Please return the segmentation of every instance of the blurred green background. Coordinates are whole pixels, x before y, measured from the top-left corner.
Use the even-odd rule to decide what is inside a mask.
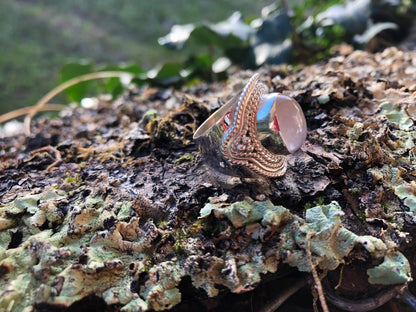
[[[159,1],[138,0],[134,1],[108,0],[93,1],[67,0],[0,0],[0,114],[15,109],[35,104],[45,93],[59,84],[59,71],[65,63],[82,59],[92,60],[96,63],[115,64],[122,62],[135,62],[145,69],[149,69],[160,63],[173,60],[183,61],[187,54],[182,51],[169,51],[158,45],[157,38],[165,35],[173,24],[182,24],[203,21],[215,22],[225,19],[234,11],[239,11],[247,18],[258,16],[262,7],[274,1],[232,0],[181,0]]]
[[[308,64],[323,60],[333,55],[332,48],[340,43],[348,43],[351,47],[376,52],[391,45],[397,45],[409,35],[416,13],[416,3],[412,0],[256,0],[172,0],[168,1],[120,0],[83,1],[79,0],[0,0],[0,114],[16,109],[33,105],[44,95],[63,81],[88,73],[107,69],[129,71],[135,74],[134,83],[169,86],[205,80],[210,81],[227,77],[227,70],[233,65],[243,68],[254,68],[268,64],[290,63],[296,65]],[[65,94],[54,98],[54,103],[68,103],[69,98],[76,101],[88,96],[104,92],[117,96],[124,90],[118,78],[114,78],[101,85],[90,82],[66,90]],[[177,26],[170,34],[172,25],[190,24],[194,25]],[[161,42],[165,47],[158,44],[159,37],[165,37]],[[135,64],[126,68],[122,63]],[[240,10],[241,16],[232,13]]]

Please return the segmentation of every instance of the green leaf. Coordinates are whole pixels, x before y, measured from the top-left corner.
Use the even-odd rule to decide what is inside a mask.
[[[161,45],[171,49],[179,49],[183,48],[183,47],[189,38],[190,34],[194,30],[195,26],[192,24],[187,24],[183,25],[173,25],[170,31],[166,36],[162,37],[161,36],[158,40],[159,45]]]
[[[255,30],[244,22],[243,21],[239,12],[235,12],[227,19],[218,23],[206,24],[195,26],[193,24],[181,25],[176,25],[171,28],[171,32],[158,40],[159,44],[167,47],[181,49],[189,39],[198,45],[207,46],[216,46],[225,50],[232,47],[240,47],[247,46],[249,38],[254,34]]]
[[[212,71],[215,73],[221,73],[226,71],[231,65],[231,61],[229,58],[225,57],[219,57],[212,65]]]
[[[345,28],[348,33],[355,34],[360,33],[366,29],[368,20],[369,20],[371,13],[371,0],[352,0],[354,1],[349,1],[344,4],[337,4],[330,7],[325,11],[320,13],[316,16],[316,20],[319,24],[323,26],[327,26],[336,24],[340,24]]]
[[[113,65],[107,66],[101,70],[112,71],[124,71],[128,73],[132,73],[136,75],[137,76],[144,75],[146,72],[142,69],[136,64],[132,63],[133,64]],[[105,90],[106,92],[111,94],[113,98],[117,97],[123,92],[124,88],[123,84],[121,83],[120,78],[116,77],[112,78],[110,78],[106,81],[105,86]]]
[[[231,48],[247,46],[249,38],[254,34],[255,30],[251,27],[244,23],[239,12],[234,12],[229,18],[221,22],[215,24],[201,25],[193,30],[190,36],[197,43],[201,45],[211,45],[220,47],[224,50]]]
[[[62,83],[76,77],[90,73],[94,71],[94,67],[92,63],[86,62],[78,62],[80,63],[72,62],[74,63],[69,63],[65,65],[61,70],[60,76],[60,80]],[[88,89],[92,83],[88,81],[86,82],[82,82],[75,85],[71,87],[66,89],[65,91],[69,98],[73,101],[78,102],[85,97],[86,97]]]
[[[399,28],[397,24],[389,22],[381,22],[383,23],[378,23],[370,25],[363,34],[354,36],[354,41],[361,44],[367,44],[372,39],[378,35],[381,32],[388,29],[393,30],[398,30]]]
[[[122,71],[124,71],[135,74],[136,75],[141,75],[146,73],[146,71],[144,70],[139,66],[135,63],[130,63],[132,64],[121,65],[119,66],[119,70]]]
[[[275,12],[274,14],[270,15],[264,19],[261,26],[257,31],[255,35],[255,44],[259,43],[268,42],[281,42],[285,40],[290,33],[291,29],[290,21],[287,15],[283,12]]]
[[[222,37],[225,38],[232,35],[232,36],[237,38],[241,41],[248,41],[250,37],[255,32],[253,28],[243,22],[240,12],[234,12],[229,18],[221,22],[215,24],[211,24],[210,26],[212,30]]]
[[[121,83],[119,78],[114,78],[116,77],[112,78],[107,79],[109,80],[105,83],[105,88],[107,91],[107,92],[111,94],[113,99],[117,98],[117,97],[123,93],[124,89],[122,83]]]
[[[199,45],[213,46],[217,46],[221,47],[223,44],[223,38],[222,38],[214,31],[208,26],[206,25],[200,25],[193,30],[190,35],[190,39],[194,42]]]
[[[271,64],[275,64],[288,63],[293,53],[292,43],[290,39],[286,39],[286,40],[280,43],[269,43],[265,42],[254,47],[255,61],[257,66],[260,66],[265,63]]]
[[[265,63],[277,64],[287,62],[290,60],[293,50],[291,41],[288,37],[291,30],[291,25],[287,14],[280,12],[275,12],[264,19],[261,26],[257,31],[253,40],[253,51],[255,59],[255,65],[259,66]]]
[[[148,80],[153,83],[155,84],[164,85],[170,85],[179,83],[182,79],[181,75],[180,73],[182,69],[182,65],[179,63],[166,63],[161,66],[161,67],[157,69],[153,69],[148,72]]]
[[[187,75],[182,74],[182,76],[187,78],[188,79],[194,77],[198,77],[202,78],[206,80],[210,80],[212,72],[212,66],[213,62],[211,57],[209,55],[205,54],[198,54],[200,55],[193,56],[188,59],[185,63],[184,65]]]

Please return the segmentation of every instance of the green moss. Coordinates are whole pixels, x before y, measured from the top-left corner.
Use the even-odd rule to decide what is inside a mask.
[[[167,225],[167,221],[165,220],[159,220],[158,227],[162,229],[166,229]]]
[[[185,244],[185,240],[188,236],[188,231],[182,228],[178,228],[175,232],[175,242],[173,245],[174,248],[176,252],[181,252],[184,250]]]
[[[356,196],[358,196],[362,194],[362,189],[358,188],[353,188],[349,190],[351,194],[351,195]]]
[[[357,212],[357,216],[359,220],[360,219],[364,224],[366,222],[367,216],[365,212],[366,211],[360,210]]]
[[[177,252],[183,251],[183,250],[185,246],[183,241],[178,240],[177,239],[173,245],[173,247],[175,251],[175,252],[179,253]]]
[[[78,173],[74,173],[76,174],[72,176],[69,172],[66,173],[67,177],[66,176],[65,181],[66,183],[70,183],[76,185],[76,186],[80,186],[82,182],[82,180],[79,174]]]
[[[319,199],[312,201],[314,202],[307,202],[304,206],[304,210],[307,210],[311,208],[319,205],[323,205],[324,203],[324,198],[322,197],[317,198]]]
[[[141,122],[146,125],[147,124],[151,121],[157,119],[158,117],[158,112],[154,109],[150,109],[144,113],[142,117]]]
[[[195,159],[194,158],[191,154],[187,153],[185,154],[174,161],[174,164],[178,164],[189,161],[190,162],[191,162]]]

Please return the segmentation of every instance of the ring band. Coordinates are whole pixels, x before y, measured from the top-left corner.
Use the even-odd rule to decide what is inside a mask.
[[[300,105],[292,98],[278,93],[266,93],[266,86],[259,82],[259,75],[255,73],[240,93],[224,105],[208,118],[194,133],[194,139],[199,141],[203,156],[209,165],[220,171],[230,175],[259,175],[272,178],[281,176],[285,174],[287,166],[285,154],[294,152],[301,147],[306,138],[306,121]]]

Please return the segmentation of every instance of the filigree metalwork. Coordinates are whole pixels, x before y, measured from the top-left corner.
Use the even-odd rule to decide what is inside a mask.
[[[269,177],[278,177],[284,175],[286,171],[287,165],[285,156],[272,153],[263,146],[257,136],[257,123],[256,114],[261,97],[266,93],[266,86],[259,82],[259,75],[255,74],[250,80],[244,89],[240,96],[232,119],[233,121],[231,125],[225,134],[221,143],[221,151],[225,159],[233,164],[247,167],[262,175]]]

